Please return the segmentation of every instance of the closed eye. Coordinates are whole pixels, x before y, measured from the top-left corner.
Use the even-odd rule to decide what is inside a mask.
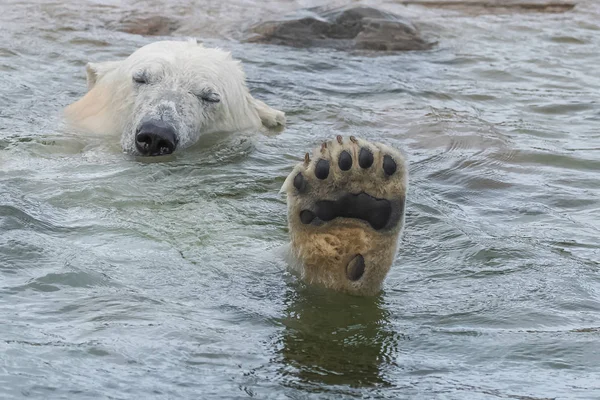
[[[140,71],[142,72],[137,72],[133,74],[132,78],[135,83],[140,84],[148,84],[149,82],[148,74],[144,71]]]
[[[221,99],[219,94],[213,91],[205,91],[197,95],[197,97],[204,102],[211,103],[218,103],[222,100]]]

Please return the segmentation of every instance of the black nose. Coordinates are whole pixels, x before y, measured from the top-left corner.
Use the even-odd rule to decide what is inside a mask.
[[[177,139],[175,130],[171,125],[159,120],[151,120],[142,123],[138,128],[136,134],[136,146],[139,152],[145,156],[154,156],[171,154],[175,150],[177,143]]]

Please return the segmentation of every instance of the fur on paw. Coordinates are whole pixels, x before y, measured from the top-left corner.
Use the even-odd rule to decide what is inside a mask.
[[[313,151],[312,157],[307,153],[303,162],[297,165],[284,183],[282,190],[287,193],[288,217],[292,253],[304,281],[357,295],[372,295],[377,293],[390,268],[397,250],[398,240],[404,224],[404,211],[408,180],[408,174],[405,159],[399,151],[388,146],[351,137],[345,141],[340,135],[334,140],[324,143]]]

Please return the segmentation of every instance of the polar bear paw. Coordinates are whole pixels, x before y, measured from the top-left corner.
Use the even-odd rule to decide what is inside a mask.
[[[345,141],[340,135],[334,140],[324,143],[313,151],[312,160],[308,152],[303,162],[297,165],[285,181],[282,190],[287,193],[288,213],[288,222],[291,239],[291,256],[305,281],[356,295],[373,295],[377,293],[390,268],[397,250],[398,240],[404,224],[404,211],[408,180],[408,174],[405,160],[400,152],[388,146],[351,137]]]

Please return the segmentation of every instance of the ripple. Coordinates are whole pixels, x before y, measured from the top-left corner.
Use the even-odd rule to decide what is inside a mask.
[[[571,103],[567,104],[552,104],[540,106],[531,106],[530,109],[535,112],[543,114],[571,114],[574,112],[582,111],[586,111],[592,109],[598,109],[598,105],[594,104],[586,103],[576,103],[574,104]]]
[[[65,273],[50,273],[42,277],[37,278],[25,285],[9,288],[10,291],[15,292],[20,292],[30,290],[45,292],[51,292],[60,290],[61,286],[65,286],[75,288],[89,288],[97,286],[115,286],[108,277],[100,274],[89,272],[69,272]]]
[[[598,391],[597,345],[600,286],[599,208],[598,59],[600,10],[594,1],[580,0],[574,10],[561,14],[520,13],[477,15],[376,1],[371,4],[412,18],[439,43],[436,50],[381,56],[257,45],[237,41],[248,24],[316,5],[318,1],[210,1],[201,3],[122,0],[75,1],[7,0],[0,3],[0,221],[0,352],[3,364],[0,375],[5,398],[133,398],[137,397],[288,398],[593,398]],[[287,112],[288,127],[274,136],[251,132],[209,135],[189,151],[152,161],[122,155],[118,143],[69,133],[61,124],[60,109],[84,94],[86,62],[122,59],[152,38],[110,30],[126,15],[159,16],[183,22],[176,35],[188,34],[232,52],[244,65],[253,95]],[[411,177],[404,238],[381,295],[363,300],[307,286],[287,271],[278,251],[287,241],[286,206],[278,190],[290,168],[308,149],[337,134],[361,136],[400,148],[409,160]]]

